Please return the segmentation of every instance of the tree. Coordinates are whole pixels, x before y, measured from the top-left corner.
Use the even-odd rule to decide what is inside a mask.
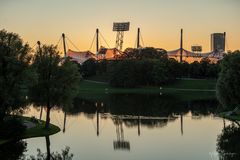
[[[160,59],[162,58],[167,59],[168,55],[167,57],[167,51],[163,49],[150,47],[145,47],[147,48],[142,48],[138,49],[134,48],[127,48],[124,53],[120,58],[123,59]]]
[[[34,81],[34,76],[33,72],[29,69],[29,65],[31,60],[30,52],[31,50],[28,44],[25,44],[22,39],[18,35],[14,33],[10,33],[4,30],[1,30],[0,33],[0,88],[0,122],[2,122],[6,114],[10,113],[10,112],[19,108],[25,105],[28,88]]]
[[[81,72],[84,78],[91,76],[96,75],[96,70],[97,64],[95,59],[91,58],[89,59],[82,64],[81,68]]]
[[[219,156],[220,159],[229,160],[239,160],[240,158],[240,140],[239,142],[240,134],[240,127],[236,125],[233,123],[222,130],[222,133],[218,136],[217,141],[217,150],[219,154],[220,158]]]
[[[111,69],[110,74],[111,74],[110,79],[110,85],[114,86],[115,87],[124,87],[126,88],[131,87],[129,88],[135,87],[138,85],[137,82],[137,71],[136,73],[137,64],[135,60],[124,60],[122,61],[115,62],[111,65]]]
[[[11,141],[11,142],[0,145],[0,155],[2,160],[13,160],[20,159],[20,160],[24,159],[25,155],[24,156],[24,152],[26,152],[27,148],[27,142],[21,140],[19,141]]]
[[[236,51],[232,53],[231,53],[224,57],[224,58],[221,63],[221,70],[219,78],[217,82],[217,97],[220,102],[224,107],[232,109],[233,108],[239,107],[240,103],[240,80],[239,82],[240,76],[240,51]]]
[[[46,106],[47,109],[46,122],[45,128],[49,128],[50,118],[50,111],[52,107],[57,106],[69,105],[72,101],[72,99],[76,96],[80,79],[80,75],[78,71],[78,68],[76,64],[72,62],[67,58],[63,59],[59,56],[59,52],[57,51],[55,46],[51,45],[50,46],[44,45],[39,49],[35,52],[34,60],[32,66],[36,71],[38,75],[38,83],[31,88],[31,97],[33,101],[37,104]]]

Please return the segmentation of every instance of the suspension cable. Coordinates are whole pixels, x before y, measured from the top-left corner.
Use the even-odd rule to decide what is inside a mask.
[[[109,48],[110,48],[109,44],[107,42],[101,33],[102,32],[99,32],[101,37],[104,41],[108,47]]]
[[[62,39],[62,37],[61,35],[56,45],[57,47],[58,45]]]
[[[76,45],[67,37],[66,37],[69,42],[70,42],[73,47],[76,47],[74,48],[78,50],[79,51],[80,51]],[[68,49],[69,49],[69,48],[68,47]]]
[[[30,47],[33,48],[38,44],[36,43],[32,46],[34,47]]]
[[[134,44],[134,48],[137,48],[137,42],[138,36],[135,40]]]
[[[145,46],[142,35],[141,33],[140,35],[143,47],[145,47]]]
[[[90,46],[89,51],[92,49],[93,45],[94,42],[96,37],[96,33],[95,33]]]

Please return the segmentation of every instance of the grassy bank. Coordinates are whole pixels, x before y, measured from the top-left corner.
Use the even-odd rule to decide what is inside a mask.
[[[36,121],[34,124],[37,126],[27,129],[26,130],[22,136],[23,137],[19,137],[19,139],[24,139],[36,137],[39,137],[51,135],[58,133],[60,130],[60,128],[59,127],[52,124],[50,124],[49,129],[45,129],[45,122],[40,120],[38,120],[40,121],[36,123]],[[10,141],[12,141],[12,139],[0,139],[0,145],[1,145]],[[18,117],[24,121],[28,121],[33,123],[31,120],[31,118],[27,117]]]
[[[89,80],[85,80],[80,83],[80,86],[79,95],[86,98],[89,97],[104,97],[104,95],[113,93],[114,94],[167,94],[173,94],[181,98],[189,100],[192,99],[199,99],[214,98],[215,96],[215,89],[216,81],[214,80],[177,80],[174,84],[170,85],[160,86],[144,86],[136,88],[115,88],[111,87],[108,83],[99,83],[96,81]]]
[[[224,112],[219,114],[220,117],[228,119],[234,121],[240,121],[240,113],[238,113],[235,115],[230,115],[226,114],[229,112]]]
[[[87,80],[83,80],[80,84],[80,92],[93,92],[95,93],[108,91],[110,93],[130,93],[151,92],[155,93],[155,92],[159,93],[159,90],[168,91],[170,92],[175,91],[197,91],[202,92],[206,91],[211,92],[215,92],[216,80],[178,80],[174,83],[170,85],[156,86],[143,86],[136,88],[115,88],[111,87],[108,83],[106,83],[99,81]]]

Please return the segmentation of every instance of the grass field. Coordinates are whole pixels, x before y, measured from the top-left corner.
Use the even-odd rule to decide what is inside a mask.
[[[177,80],[174,84],[170,85],[162,86],[144,86],[136,88],[114,88],[109,85],[110,84],[104,83],[100,83],[92,81],[84,80],[80,83],[80,87],[79,94],[82,97],[104,97],[104,95],[111,94],[111,93],[120,94],[160,94],[158,93],[167,94],[173,94],[183,99],[199,99],[214,98],[215,96],[215,87],[216,81],[214,80]]]
[[[27,128],[23,136],[18,139],[24,139],[36,137],[39,137],[51,135],[58,133],[60,130],[60,128],[52,124],[50,124],[49,129],[45,129],[45,122],[43,121],[39,121],[39,123],[35,123],[36,125],[35,127],[28,129]],[[5,139],[0,139],[0,145],[5,143],[11,141],[11,139],[3,140]],[[29,117],[20,117],[22,120],[31,121]]]

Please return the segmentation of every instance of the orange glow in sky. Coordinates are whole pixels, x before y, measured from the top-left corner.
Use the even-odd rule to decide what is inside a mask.
[[[129,47],[134,47],[137,34],[137,27],[141,28],[144,46],[151,46],[163,48],[167,50],[173,50],[179,48],[180,33],[180,29],[184,28],[184,48],[190,50],[191,46],[195,44],[202,45],[204,53],[210,50],[210,34],[216,32],[227,32],[227,50],[235,50],[240,49],[240,9],[240,0],[146,0],[57,0],[0,0],[0,29],[6,29],[7,31],[17,33],[32,46],[39,40],[43,43],[52,44],[56,44],[63,32],[68,36],[71,41],[81,50],[86,50],[90,49],[91,43],[97,27],[98,28],[110,46],[114,48],[116,34],[112,30],[112,22],[130,21],[130,31],[125,33],[124,48]],[[102,39],[101,45],[108,47]],[[76,50],[70,43],[69,48]],[[95,51],[95,44],[91,49]]]

